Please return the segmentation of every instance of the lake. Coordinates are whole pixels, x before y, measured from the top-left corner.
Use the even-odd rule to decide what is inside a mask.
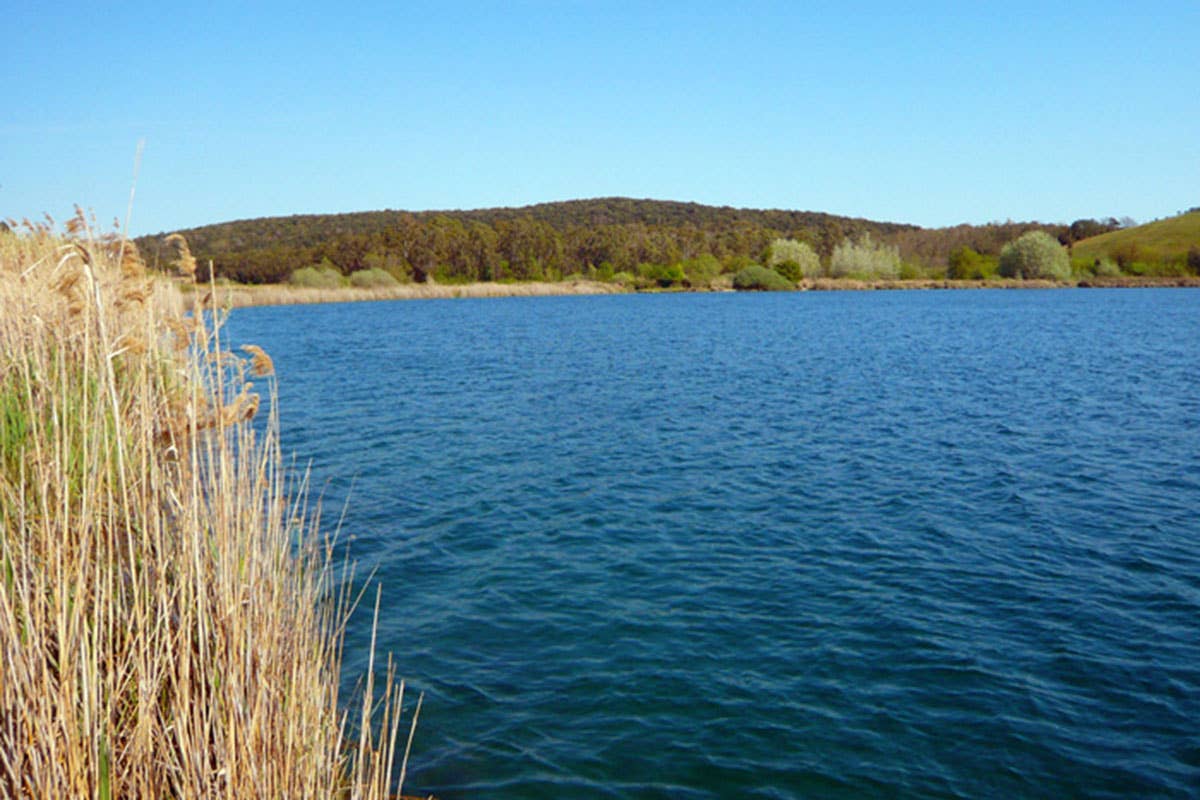
[[[1200,289],[1149,289],[637,295],[384,302],[235,310],[228,329],[233,341],[261,344],[276,360],[283,447],[311,470],[331,525],[346,505],[342,527],[363,574],[374,568],[383,589],[378,649],[395,653],[401,675],[426,695],[405,789],[442,798],[1198,797],[1200,784]],[[364,669],[369,617],[358,617],[349,635],[349,672]]]

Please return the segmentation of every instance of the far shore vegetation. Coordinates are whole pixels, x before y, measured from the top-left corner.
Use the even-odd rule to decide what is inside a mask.
[[[1200,285],[1200,207],[1140,227],[1128,219],[1079,219],[1069,225],[1009,222],[931,229],[809,212],[748,210],[659,201],[612,198],[474,211],[420,212],[387,211],[256,219],[205,226],[171,235],[138,239],[149,264],[169,273],[179,257],[178,243],[187,240],[202,275],[225,285],[234,305],[343,299],[625,292],[899,288]]]

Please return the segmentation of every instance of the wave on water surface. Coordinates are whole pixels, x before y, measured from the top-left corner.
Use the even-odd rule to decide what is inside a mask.
[[[402,674],[427,694],[407,785],[445,799],[477,797],[1194,797],[1200,792],[1200,455],[1200,292],[1194,290],[631,296],[410,302],[237,310],[230,321],[235,340],[266,346],[278,365],[284,447],[309,460],[328,507],[342,508],[355,555],[385,587],[379,647],[396,653]],[[365,653],[365,624],[350,643]]]

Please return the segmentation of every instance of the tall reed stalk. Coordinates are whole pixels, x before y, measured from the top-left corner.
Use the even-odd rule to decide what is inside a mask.
[[[273,415],[266,425],[249,424],[260,404],[251,377],[273,382],[269,357],[255,347],[240,357],[223,349],[216,317],[197,290],[190,311],[168,281],[148,278],[132,244],[113,234],[100,237],[80,214],[60,236],[41,223],[0,239],[0,798],[386,798],[395,787],[403,692],[389,660],[378,696],[373,674],[356,717],[354,742],[338,691],[344,627],[352,597],[335,585],[332,546],[305,511],[304,492],[283,467]]]

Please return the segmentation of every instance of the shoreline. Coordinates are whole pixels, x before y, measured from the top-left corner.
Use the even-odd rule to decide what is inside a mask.
[[[606,295],[612,294],[691,293],[729,292],[734,290],[700,288],[630,289],[621,285],[591,281],[436,284],[402,284],[394,287],[378,288],[343,287],[328,289],[303,288],[282,284],[247,285],[216,285],[217,305],[230,308],[261,306],[397,300]],[[1123,276],[1114,278],[1091,278],[1068,282],[1041,280],[996,279],[992,280],[902,279],[868,281],[844,278],[821,278],[802,281],[794,291],[862,291],[1003,289],[1140,288],[1200,288],[1200,276],[1156,277]]]
[[[402,300],[589,295],[627,293],[621,285],[587,281],[567,282],[485,283],[454,284],[416,283],[377,288],[340,287],[336,288],[306,288],[280,284],[246,285],[216,285],[217,305],[233,308],[258,306],[354,302],[380,300]]]

